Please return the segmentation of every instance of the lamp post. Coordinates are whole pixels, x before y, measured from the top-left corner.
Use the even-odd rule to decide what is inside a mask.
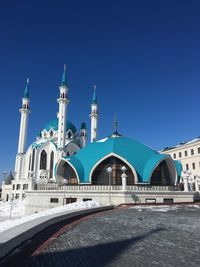
[[[12,211],[13,205],[14,197],[11,197],[10,204],[10,220],[12,216]]]
[[[127,176],[125,172],[126,172],[127,168],[124,166],[123,165],[121,169],[122,171],[122,176],[121,174],[122,182],[122,190],[125,191],[126,191],[126,187],[127,181],[126,180]]]
[[[111,179],[112,167],[108,167],[107,170],[109,177],[109,204],[111,204]]]
[[[67,204],[65,202],[65,187],[67,183],[67,179],[64,178],[63,181],[63,186],[64,194],[63,201],[63,205]]]

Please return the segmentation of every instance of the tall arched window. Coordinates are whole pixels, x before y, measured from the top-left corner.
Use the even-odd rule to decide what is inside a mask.
[[[47,162],[47,155],[45,151],[46,150],[42,150],[40,157],[40,169],[46,170]]]
[[[54,153],[52,150],[50,157],[50,178],[53,178],[53,172],[54,158]]]
[[[35,170],[34,169],[35,155],[35,148],[33,149],[32,158],[31,171]]]
[[[121,174],[122,176],[122,169],[121,171],[122,166],[125,166],[126,168],[127,181],[127,185],[133,185],[135,181],[134,175],[132,171],[128,165],[120,159],[116,157],[112,156],[104,160],[97,166],[93,172],[92,177],[92,184],[99,185],[109,185],[109,176],[107,170],[108,166],[112,168],[111,179],[110,184],[113,185],[121,185],[122,183]]]
[[[31,156],[30,154],[29,161],[29,172],[31,169]]]

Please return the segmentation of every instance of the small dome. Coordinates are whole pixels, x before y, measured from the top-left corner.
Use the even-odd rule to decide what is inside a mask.
[[[5,183],[3,184],[7,185],[11,184],[11,181],[15,179],[14,178],[12,174],[12,172],[8,173],[10,174],[5,178]]]
[[[47,131],[50,131],[48,130],[52,129],[56,131],[58,130],[58,119],[54,119],[47,123],[44,129]],[[76,127],[69,121],[67,121],[66,130],[70,130],[74,133],[78,132],[77,131]]]

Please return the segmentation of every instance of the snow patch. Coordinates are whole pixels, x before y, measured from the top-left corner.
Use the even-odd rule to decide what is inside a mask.
[[[19,225],[30,221],[35,219],[43,217],[49,215],[51,215],[67,211],[74,210],[87,209],[99,207],[102,205],[99,202],[95,201],[88,201],[84,202],[80,201],[82,202],[77,202],[53,208],[40,212],[32,214],[28,216],[23,217],[19,219],[14,219],[10,220],[10,219],[4,221],[0,223],[0,232],[2,232]],[[1,210],[5,210],[6,211],[5,214],[7,214],[6,216],[11,213],[7,213],[7,205],[2,205],[2,206]],[[24,209],[24,203],[20,202],[19,204],[18,202],[20,208],[22,208],[23,205],[23,211]],[[14,216],[15,209],[13,206],[13,213],[12,213]],[[18,213],[16,212],[16,214],[20,214]],[[7,203],[2,203],[5,204]]]
[[[179,208],[176,206],[171,206],[166,205],[162,206],[135,206],[130,208],[138,209],[138,211],[148,210],[152,211],[167,212],[171,210],[176,210]]]

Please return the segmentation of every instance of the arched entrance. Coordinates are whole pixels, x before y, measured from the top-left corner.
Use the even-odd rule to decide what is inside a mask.
[[[69,163],[62,160],[61,160],[58,166],[57,171],[57,180],[59,184],[63,184],[64,181],[62,180],[66,179],[66,184],[69,185],[77,185],[79,181],[75,171]]]
[[[150,184],[153,185],[158,185],[165,186],[174,185],[176,178],[176,172],[175,167],[172,163],[170,159],[166,159],[159,163],[159,164],[154,170],[152,174]]]
[[[114,156],[110,156],[104,160],[93,170],[92,177],[91,181],[93,185],[109,185],[109,176],[107,170],[108,166],[112,168],[111,177],[111,185],[121,185],[122,183],[121,174],[122,176],[122,169],[121,171],[122,166],[125,166],[126,168],[127,181],[127,185],[133,185],[135,182],[135,178],[133,173],[129,166],[122,160]]]

